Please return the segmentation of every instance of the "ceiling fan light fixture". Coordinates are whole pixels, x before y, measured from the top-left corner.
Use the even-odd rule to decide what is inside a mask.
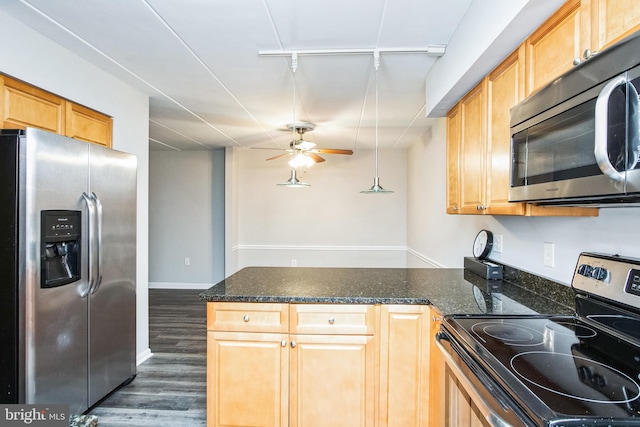
[[[301,188],[310,187],[310,184],[305,183],[299,180],[298,179],[296,175],[296,170],[292,168],[290,178],[286,181],[282,183],[278,183],[277,186],[280,186],[296,188]]]
[[[309,156],[306,153],[300,152],[294,155],[288,163],[292,168],[296,169],[302,167],[308,168],[314,165],[315,161]]]

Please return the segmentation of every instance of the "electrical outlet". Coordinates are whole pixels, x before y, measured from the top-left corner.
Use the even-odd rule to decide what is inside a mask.
[[[554,268],[555,260],[555,256],[554,251],[555,253],[555,247],[554,243],[549,242],[545,242],[544,245],[543,256],[544,266],[552,268]]]
[[[503,249],[503,235],[497,234],[495,236],[494,234],[493,247],[493,251],[496,253],[502,253]]]
[[[291,266],[293,267],[297,267],[297,259],[291,259]]]
[[[189,257],[185,257],[184,260],[184,265],[186,266],[190,266],[190,259]]]

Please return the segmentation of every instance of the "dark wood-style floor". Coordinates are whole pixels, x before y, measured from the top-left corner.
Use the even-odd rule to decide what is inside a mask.
[[[98,426],[103,427],[185,427],[206,426],[206,304],[197,297],[201,290],[164,290],[150,289],[149,294],[149,322],[150,346],[153,356],[138,367],[137,377],[128,385],[121,388],[98,405],[89,413],[98,416]]]

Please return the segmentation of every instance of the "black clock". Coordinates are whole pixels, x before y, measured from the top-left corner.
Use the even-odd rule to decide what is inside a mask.
[[[476,258],[481,259],[485,259],[491,251],[493,246],[493,236],[492,232],[487,230],[483,229],[477,235],[474,241],[473,246],[473,254]]]

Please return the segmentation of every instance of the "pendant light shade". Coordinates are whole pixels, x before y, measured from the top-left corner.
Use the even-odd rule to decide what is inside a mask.
[[[381,186],[380,186],[378,174],[378,123],[379,119],[378,112],[378,71],[380,62],[379,59],[379,51],[374,51],[375,84],[375,173],[373,186],[369,189],[361,191],[361,193],[369,194],[378,193],[384,193],[386,194],[394,192],[391,190],[386,190]]]
[[[301,188],[310,187],[310,184],[305,183],[299,180],[298,179],[296,175],[296,170],[292,168],[290,178],[286,181],[282,183],[276,184],[279,186],[291,187],[296,188]]]

